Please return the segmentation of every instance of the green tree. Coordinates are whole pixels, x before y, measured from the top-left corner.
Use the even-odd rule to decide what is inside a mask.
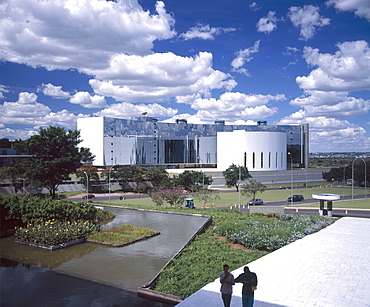
[[[25,178],[25,172],[22,166],[18,165],[19,166],[4,167],[0,168],[0,180],[10,180],[14,189],[14,193],[16,194],[22,188]]]
[[[68,180],[70,174],[75,172],[77,168],[81,165],[82,155],[77,145],[81,142],[79,131],[66,130],[60,127],[49,126],[48,128],[40,128],[39,134],[35,135],[24,141],[19,141],[15,142],[16,149],[21,152],[26,154],[33,155],[33,158],[27,159],[21,162],[25,170],[25,174],[33,186],[40,188],[42,187],[48,189],[51,197],[54,199],[57,187],[65,180]]]
[[[247,167],[239,166],[240,165],[231,164],[223,173],[223,175],[225,179],[226,185],[228,187],[236,187],[236,190],[239,191],[240,182],[253,177],[250,175]]]
[[[154,192],[160,189],[169,188],[172,186],[172,181],[169,177],[169,175],[166,170],[162,167],[149,167],[151,168],[147,168],[143,169],[143,176],[145,181],[149,181],[152,185],[153,187],[149,189],[147,189],[148,194],[150,195]]]
[[[266,187],[265,185],[258,181],[254,179],[250,179],[249,182],[241,186],[241,191],[242,195],[246,195],[249,197],[253,199],[256,198],[256,195],[259,191],[259,193],[263,193],[265,191]]]
[[[202,203],[202,206],[204,206],[208,203],[214,200],[219,199],[220,199],[219,193],[216,192],[216,191],[205,188],[201,188],[201,190],[195,196],[200,203]]]
[[[95,183],[99,182],[99,178],[98,169],[95,167],[89,164],[84,164],[76,170],[76,177],[79,178],[80,178],[80,183],[88,187],[88,192],[90,187],[91,186],[87,186],[92,182],[96,182]],[[87,173],[87,178],[86,176]]]
[[[351,178],[351,167],[346,167],[345,171],[344,172],[344,167],[338,167],[334,168],[331,168],[330,171],[326,172],[322,172],[322,178],[328,182],[332,182],[333,180],[341,182],[342,180],[343,182],[344,177],[347,179]]]
[[[1,138],[0,141],[0,148],[12,148],[12,145],[10,140],[6,138]]]
[[[322,172],[322,178],[328,182],[336,181],[341,182],[345,179],[352,179],[352,161],[350,164],[344,167],[338,167],[332,168],[327,172]],[[353,165],[354,167],[354,182],[360,182],[364,183],[365,179],[365,166],[364,161],[366,162],[366,181],[370,181],[370,160],[365,160],[357,159]]]
[[[202,189],[203,185],[206,186],[210,185],[213,181],[212,177],[204,174],[203,172],[197,171],[188,171],[188,170],[181,173],[176,180],[177,185],[180,185],[184,187],[187,191],[194,192],[199,190]]]
[[[118,180],[122,188],[122,190],[124,193],[129,182],[136,182],[136,189],[138,189],[140,184],[144,181],[143,172],[142,168],[138,166],[126,165],[121,165],[123,166],[119,166],[115,167],[111,174],[112,178],[114,178]]]

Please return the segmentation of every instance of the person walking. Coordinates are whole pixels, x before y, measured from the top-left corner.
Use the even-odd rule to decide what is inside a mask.
[[[258,281],[257,280],[257,276],[254,272],[250,272],[249,267],[245,265],[244,269],[244,273],[241,274],[233,281],[243,283],[242,294],[242,306],[245,307],[252,307],[254,303],[254,292],[256,289]]]
[[[220,274],[220,278],[221,288],[220,290],[223,302],[225,307],[230,307],[231,300],[232,294],[232,288],[235,283],[233,273],[232,275],[229,271],[229,267],[226,263],[223,267],[223,270]]]

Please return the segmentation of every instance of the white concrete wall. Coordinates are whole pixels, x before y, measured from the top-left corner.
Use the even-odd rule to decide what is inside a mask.
[[[92,117],[90,118],[81,118],[77,119],[77,129],[80,130],[80,134],[82,142],[79,145],[79,147],[84,147],[89,148],[92,154],[95,155],[95,160],[93,161],[93,165],[105,165],[104,156],[104,135],[103,137],[104,129],[104,117]]]
[[[244,165],[251,171],[285,170],[286,168],[287,144],[286,133],[278,132],[248,132],[244,130],[238,130],[231,132],[217,132],[217,169],[221,171],[225,170],[232,164],[244,166]]]

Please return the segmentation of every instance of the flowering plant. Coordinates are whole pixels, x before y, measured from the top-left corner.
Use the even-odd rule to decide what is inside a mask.
[[[167,189],[164,189],[156,191],[157,192],[152,193],[152,198],[153,202],[155,202],[157,206],[159,206],[164,205],[162,204],[166,202],[171,205],[169,206],[179,207],[183,204],[185,197],[186,199],[186,194],[183,188],[179,186],[178,186]]]
[[[17,226],[14,239],[30,243],[48,245],[48,246],[65,243],[75,240],[87,237],[91,232],[95,231],[99,231],[100,226],[89,221],[83,221],[81,220],[72,222],[66,221],[61,221],[53,219],[43,222],[29,223],[26,228],[18,227]]]

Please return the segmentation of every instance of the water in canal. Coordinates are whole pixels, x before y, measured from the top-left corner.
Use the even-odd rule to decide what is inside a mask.
[[[109,247],[92,243],[85,243],[54,251],[50,251],[14,243],[12,237],[1,239],[1,247],[0,251],[1,257],[29,265],[25,274],[17,275],[16,271],[25,270],[20,263],[12,268],[2,265],[0,269],[2,288],[2,293],[4,282],[9,288],[19,277],[25,282],[27,278],[38,276],[50,279],[50,274],[55,277],[56,271],[79,277],[128,289],[136,290],[138,286],[147,285],[167,262],[197,230],[205,221],[204,217],[182,215],[154,212],[108,208],[116,214],[116,218],[102,227],[113,227],[128,224],[145,227],[160,231],[160,235],[123,247]],[[10,270],[14,270],[13,278]],[[49,283],[43,283],[46,288]],[[133,306],[146,306],[137,304]],[[44,269],[52,269],[52,272]],[[74,295],[78,296],[78,290]]]

